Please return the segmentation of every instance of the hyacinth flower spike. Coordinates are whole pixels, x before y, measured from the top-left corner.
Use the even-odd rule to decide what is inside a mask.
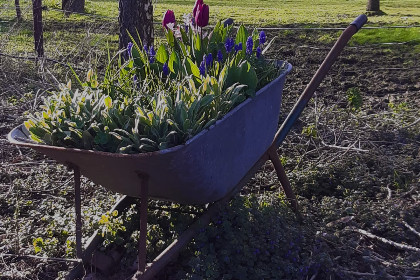
[[[253,40],[252,36],[249,36],[246,42],[246,54],[251,55],[253,50]]]
[[[169,68],[167,63],[166,61],[163,65],[163,67],[162,72],[165,77],[169,75]]]
[[[127,53],[129,57],[131,57],[131,53],[133,45],[132,41],[131,43],[130,41],[127,45]]]
[[[259,35],[259,44],[262,45],[266,42],[266,35],[264,31],[261,31]]]

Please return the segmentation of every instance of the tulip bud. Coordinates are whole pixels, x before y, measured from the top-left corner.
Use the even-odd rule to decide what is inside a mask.
[[[199,8],[200,5],[201,7],[204,3],[203,4],[203,0],[197,0],[195,3],[193,10],[193,13],[192,14],[195,19],[197,12]]]
[[[195,17],[195,21],[198,27],[204,27],[208,25],[209,19],[209,6],[205,4],[198,6],[198,10]]]
[[[171,10],[167,10],[164,15],[162,22],[162,26],[167,29],[168,29],[168,24],[175,24],[175,16],[173,11]]]

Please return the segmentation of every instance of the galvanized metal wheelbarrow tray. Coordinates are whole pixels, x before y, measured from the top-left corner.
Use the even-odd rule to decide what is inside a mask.
[[[287,64],[286,70],[276,79],[259,91],[254,98],[250,98],[235,108],[209,129],[197,134],[185,144],[157,152],[130,155],[57,147],[30,143],[29,133],[23,125],[16,128],[9,133],[8,138],[11,143],[32,148],[74,169],[75,176],[76,218],[76,253],[78,258],[86,261],[87,257],[83,252],[81,242],[80,173],[109,189],[129,196],[141,198],[140,213],[139,264],[136,278],[150,279],[183,247],[189,242],[197,228],[207,223],[221,204],[229,200],[236,192],[240,190],[255,173],[268,159],[272,161],[280,181],[293,210],[298,213],[297,202],[276,151],[331,66],[352,35],[356,33],[368,19],[362,14],[345,30],[330,52],[276,134],[282,91],[286,76],[291,70],[291,65]],[[146,250],[147,198],[168,200],[188,204],[205,204],[214,202],[198,220],[146,268]]]

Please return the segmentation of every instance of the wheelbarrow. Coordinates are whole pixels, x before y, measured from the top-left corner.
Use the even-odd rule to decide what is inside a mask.
[[[80,179],[81,174],[110,190],[132,197],[140,197],[140,230],[138,260],[138,271],[134,277],[138,279],[150,279],[172,259],[193,237],[196,231],[208,223],[213,215],[217,213],[220,205],[230,200],[249,180],[268,159],[272,162],[290,205],[293,210],[298,214],[298,203],[277,154],[277,150],[341,51],[350,39],[363,25],[367,20],[366,15],[360,15],[345,30],[331,50],[318,70],[281,126],[276,132],[283,88],[287,74],[291,71],[292,66],[287,64],[284,72],[276,79],[257,92],[255,97],[250,98],[236,107],[207,130],[203,131],[189,140],[183,145],[160,151],[140,154],[120,154],[51,146],[31,143],[29,133],[22,124],[9,132],[8,139],[13,144],[32,148],[70,167],[74,172],[76,223],[76,254],[78,259],[87,260],[82,250]],[[173,201],[184,204],[209,204],[206,211],[183,233],[150,264],[146,265],[147,206],[148,198]]]

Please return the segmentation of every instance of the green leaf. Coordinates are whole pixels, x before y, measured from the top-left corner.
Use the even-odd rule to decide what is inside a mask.
[[[144,65],[144,59],[141,55],[137,47],[135,46],[133,46],[131,50],[132,55],[134,62],[135,65],[136,63],[136,66],[141,67]]]
[[[112,101],[111,97],[107,96],[104,100],[104,105],[105,103],[106,108],[110,109],[112,106]]]
[[[200,52],[201,52],[201,49],[202,47],[200,35],[197,33],[194,37],[194,49]]]
[[[246,43],[248,36],[248,32],[242,24],[238,30],[235,40],[235,44],[243,43],[242,44],[243,50],[247,49],[246,48]]]
[[[180,28],[181,35],[182,39],[182,42],[187,45],[191,45],[190,44],[188,36],[183,28]]]
[[[168,61],[168,54],[166,49],[163,44],[159,47],[159,48],[156,54],[155,59],[159,62],[163,64]]]
[[[187,56],[184,63],[187,74],[187,75],[191,75],[191,74],[198,78],[200,78],[200,71],[197,65],[188,57]]]
[[[167,41],[169,46],[173,48],[175,45],[175,38],[172,30],[168,29],[166,35]]]
[[[176,74],[179,70],[180,64],[180,60],[177,53],[176,52],[172,52],[169,58],[168,66],[170,70],[170,71]]]

